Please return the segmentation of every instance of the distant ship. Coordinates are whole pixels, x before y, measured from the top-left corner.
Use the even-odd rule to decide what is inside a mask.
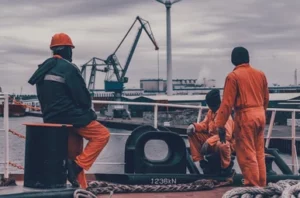
[[[12,117],[20,117],[25,116],[26,110],[27,106],[19,102],[16,102],[11,96],[9,99],[9,116]],[[0,116],[3,116],[4,114],[4,101],[2,101],[2,103],[0,105]]]
[[[26,109],[29,107],[21,102],[20,102],[15,99],[15,96],[9,96],[9,117],[20,117],[25,116],[26,113]],[[0,116],[2,117],[4,114],[4,101],[1,101],[0,104]],[[2,90],[0,86],[0,95],[2,92]]]

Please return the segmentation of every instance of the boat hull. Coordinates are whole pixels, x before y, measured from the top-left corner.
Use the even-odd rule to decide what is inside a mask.
[[[21,117],[25,116],[26,112],[26,107],[20,104],[9,104],[9,117]],[[4,105],[2,104],[0,104],[0,116],[2,117],[4,113]]]

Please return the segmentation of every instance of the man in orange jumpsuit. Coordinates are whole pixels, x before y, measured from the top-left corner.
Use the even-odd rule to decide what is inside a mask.
[[[72,63],[72,50],[74,46],[69,35],[62,33],[58,33],[53,36],[51,41],[50,48],[53,53],[53,57],[49,58],[39,65],[37,69],[28,82],[32,85],[36,84],[37,94],[41,107],[44,122],[48,123],[69,124],[74,126],[69,135],[68,145],[69,149],[69,159],[67,163],[68,167],[68,180],[76,187],[86,188],[87,184],[84,171],[90,168],[108,142],[110,135],[108,129],[96,121],[97,117],[96,113],[92,109],[91,97],[89,92],[79,70],[76,65]],[[88,143],[83,151],[83,138],[87,139]]]
[[[220,94],[219,90],[213,88],[206,96],[206,102],[209,107],[209,110],[205,118],[202,122],[198,123],[194,123],[190,125],[187,129],[188,139],[190,144],[190,148],[193,161],[196,162],[200,161],[200,166],[203,170],[207,162],[203,159],[203,155],[208,153],[219,152],[221,161],[221,174],[225,175],[230,174],[231,169],[233,165],[231,161],[231,155],[233,148],[232,134],[234,126],[234,123],[231,117],[228,118],[225,126],[226,130],[226,138],[228,141],[224,144],[222,144],[216,130],[215,123],[215,117],[218,113],[218,109],[220,105],[221,101]]]
[[[224,127],[233,107],[235,111],[235,125],[234,132],[236,144],[235,146],[236,150],[237,159],[244,178],[244,185],[249,186],[266,186],[266,175],[264,137],[264,129],[266,120],[265,115],[269,100],[269,94],[267,80],[264,73],[250,66],[249,61],[249,55],[247,49],[240,47],[235,47],[232,52],[231,59],[232,63],[236,66],[232,72],[228,74],[225,83],[222,102],[216,118],[216,126],[220,135],[224,132]]]

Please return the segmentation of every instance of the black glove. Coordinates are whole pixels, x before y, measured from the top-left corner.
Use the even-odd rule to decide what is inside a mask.
[[[96,112],[92,109],[89,109],[90,113],[91,111],[92,118],[93,120],[97,120],[97,116]]]
[[[200,154],[201,153],[203,155],[207,155],[208,151],[208,149],[209,145],[206,141],[201,148]]]
[[[226,132],[225,128],[218,128],[217,130],[219,135],[220,141],[221,143],[225,144],[226,142]]]

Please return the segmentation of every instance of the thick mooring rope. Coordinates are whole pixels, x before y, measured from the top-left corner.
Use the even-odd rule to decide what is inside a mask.
[[[222,197],[223,198],[261,198],[265,197],[280,198],[294,198],[300,197],[300,181],[298,180],[282,180],[275,183],[269,183],[266,188],[256,187],[245,187],[235,188],[231,190],[226,192]]]
[[[78,189],[74,192],[73,197],[74,198],[97,198],[97,196],[91,192],[83,189]],[[109,198],[111,198],[113,194],[113,193],[111,190]]]
[[[73,198],[97,198],[97,196],[90,192],[86,190],[82,189],[77,189],[73,194]]]
[[[7,186],[16,186],[17,185],[15,180],[10,178],[6,179],[7,178],[4,178],[0,179],[0,187]]]
[[[89,187],[86,189],[96,195],[103,194],[107,194],[112,192],[115,193],[138,193],[159,192],[183,192],[194,191],[209,190],[217,187],[224,186],[232,184],[232,179],[228,179],[228,181],[220,183],[213,180],[207,180],[201,179],[203,180],[198,180],[194,182],[186,184],[166,185],[130,185],[116,184],[108,182],[100,181],[93,181],[89,183]]]

